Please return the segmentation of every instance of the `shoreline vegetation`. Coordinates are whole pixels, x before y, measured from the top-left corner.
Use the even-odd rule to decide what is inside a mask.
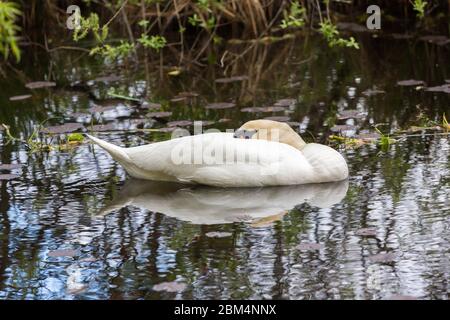
[[[245,43],[252,44],[278,41],[294,37],[300,32],[314,32],[323,37],[330,47],[346,47],[350,49],[359,49],[359,42],[345,31],[368,31],[383,32],[393,28],[406,34],[448,34],[449,26],[450,1],[414,0],[397,2],[381,0],[378,4],[381,10],[381,30],[370,30],[366,28],[366,21],[370,15],[366,10],[371,3],[367,1],[320,0],[256,0],[123,0],[115,1],[93,0],[78,1],[75,8],[70,1],[0,1],[0,23],[3,27],[0,32],[0,61],[8,61],[12,64],[19,63],[24,48],[41,49],[50,54],[60,50],[76,50],[113,62],[124,60],[139,61],[139,56],[158,55],[165,49],[178,59],[178,65],[193,64],[202,65],[216,63],[224,64],[236,57],[245,54],[246,49],[239,53],[231,53],[223,49],[225,43],[234,44]],[[72,31],[67,27],[70,23],[75,26]]]

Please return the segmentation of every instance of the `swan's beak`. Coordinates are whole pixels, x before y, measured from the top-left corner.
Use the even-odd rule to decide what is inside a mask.
[[[234,138],[247,139],[251,139],[257,132],[256,130],[252,130],[238,129],[234,134]]]

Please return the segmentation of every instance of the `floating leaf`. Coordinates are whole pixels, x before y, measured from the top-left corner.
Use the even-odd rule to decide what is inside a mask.
[[[410,80],[405,80],[399,81],[398,80],[397,85],[402,86],[420,86],[425,85],[425,82],[421,80],[408,79]]]
[[[361,133],[356,136],[355,137],[355,138],[360,139],[366,141],[371,141],[379,139],[382,136],[378,133],[374,132],[370,133]]]
[[[361,236],[376,236],[376,230],[372,228],[361,228],[355,232],[356,235]]]
[[[59,250],[54,250],[49,252],[48,255],[50,257],[72,257],[76,256],[78,252],[77,250],[67,249],[63,249]]]
[[[393,253],[382,253],[374,255],[373,255],[369,257],[369,260],[374,263],[385,263],[392,262],[396,259],[396,255]]]
[[[179,102],[187,100],[187,97],[175,97],[169,100],[172,102]]]
[[[57,134],[68,133],[83,129],[85,127],[80,123],[67,123],[62,125],[54,126],[47,127],[43,129],[42,130],[43,133],[52,134]]]
[[[224,123],[229,122],[232,120],[227,118],[221,118],[223,119],[220,119],[219,118],[218,123]]]
[[[91,127],[89,127],[90,130],[98,132],[107,131],[113,131],[117,129],[115,125],[113,123],[110,123],[106,124],[102,124],[94,125]]]
[[[232,233],[228,232],[207,232],[209,233],[205,233],[205,236],[212,238],[221,238],[228,237],[232,236]]]
[[[295,99],[288,98],[284,99],[281,99],[275,102],[274,105],[274,106],[283,107],[288,107],[297,103],[297,100]]]
[[[371,30],[366,27],[366,26],[351,22],[340,22],[336,24],[337,28],[343,30],[347,30],[355,32],[370,32]]]
[[[385,299],[388,300],[417,300],[417,297],[407,295],[403,295],[397,294],[399,295],[393,295]]]
[[[184,283],[174,281],[172,282],[163,282],[153,286],[153,290],[156,291],[161,292],[159,291],[174,292],[179,292],[185,290],[185,288],[188,286]]]
[[[20,168],[22,166],[19,164],[0,164],[0,170],[11,170]]]
[[[443,84],[443,85],[431,87],[425,88],[425,91],[433,92],[437,92],[450,93],[450,84]]]
[[[92,107],[88,110],[92,113],[100,113],[112,110],[113,110],[117,107],[114,105],[104,106],[98,105],[96,105]]]
[[[178,93],[177,97],[183,97],[190,98],[199,96],[199,94],[195,92],[190,92],[184,91],[179,93]]]
[[[263,119],[269,120],[281,122],[288,122],[290,119],[290,117],[284,116],[274,116],[272,117],[266,117]]]
[[[36,89],[48,87],[52,87],[56,86],[56,84],[55,82],[45,81],[38,81],[34,82],[31,82],[26,84],[25,87],[29,89]]]
[[[250,78],[247,76],[232,76],[234,77],[222,78],[218,78],[214,81],[217,83],[226,83],[237,82],[247,80]]]
[[[193,125],[193,122],[188,120],[180,120],[178,121],[171,121],[167,123],[168,127],[182,127],[189,126]]]
[[[13,174],[0,174],[0,181],[5,180],[11,180],[19,177],[19,175]]]
[[[384,94],[385,92],[385,91],[374,88],[370,88],[362,92],[362,94],[368,97],[380,94]]]
[[[349,131],[356,130],[357,127],[352,125],[336,125],[329,129],[334,132]]]
[[[226,109],[235,107],[235,103],[227,102],[219,102],[215,103],[211,103],[205,106],[206,109]]]
[[[337,118],[341,120],[353,118],[355,119],[364,118],[365,115],[361,112],[357,110],[345,110],[340,112],[339,113],[337,117]]]
[[[302,243],[298,245],[295,248],[299,250],[306,251],[315,251],[319,250],[323,248],[323,245],[322,245],[318,243]]]
[[[161,104],[157,103],[149,102],[143,102],[140,107],[143,108],[151,110],[156,109],[154,110],[159,109],[161,108]]]
[[[419,38],[420,40],[428,42],[437,44],[438,45],[445,45],[448,43],[450,43],[450,39],[447,37],[443,35],[426,35],[428,36],[423,36]]]
[[[27,99],[33,96],[29,94],[26,94],[24,95],[13,96],[8,99],[11,101],[18,101]]]
[[[151,112],[147,114],[148,117],[157,118],[161,118],[170,117],[172,114],[172,112]]]

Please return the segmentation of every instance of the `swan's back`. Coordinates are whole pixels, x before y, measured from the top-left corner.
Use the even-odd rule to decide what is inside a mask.
[[[305,147],[305,153],[286,144],[264,140],[250,139],[235,139],[232,133],[210,133],[199,135],[189,136],[143,146],[125,149],[130,160],[122,164],[132,177],[154,180],[173,181],[188,183],[195,183],[215,186],[230,187],[290,185],[317,182],[336,181],[345,179],[342,174],[336,174],[336,169],[342,170],[340,161],[328,169],[321,168],[320,158],[314,157],[314,150],[319,150],[322,154],[326,155],[332,164],[332,157],[339,160],[343,158],[334,150],[328,147],[320,145]],[[332,180],[328,175],[332,174]]]

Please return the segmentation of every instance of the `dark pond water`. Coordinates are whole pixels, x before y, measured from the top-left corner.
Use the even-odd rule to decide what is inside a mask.
[[[177,75],[167,75],[177,63],[166,51],[163,62],[150,60],[135,66],[94,65],[91,58],[56,51],[50,61],[33,53],[25,56],[25,72],[8,71],[9,76],[0,81],[0,122],[10,125],[12,136],[27,140],[37,125],[45,120],[44,127],[80,122],[87,131],[93,124],[97,136],[124,146],[133,146],[170,138],[170,129],[147,130],[187,124],[170,122],[181,120],[207,120],[210,128],[235,128],[250,119],[272,117],[289,122],[307,140],[329,143],[329,135],[361,136],[375,133],[375,123],[383,133],[389,133],[398,141],[385,149],[373,143],[351,148],[335,144],[347,159],[350,170],[349,182],[320,185],[228,190],[200,187],[188,188],[160,183],[134,181],[103,151],[87,142],[66,146],[66,134],[49,135],[42,133],[33,139],[53,146],[52,150],[30,150],[20,141],[9,142],[5,130],[0,130],[1,164],[19,164],[14,168],[2,168],[0,180],[0,299],[229,299],[382,299],[405,296],[427,299],[448,299],[450,284],[449,138],[444,130],[420,130],[403,134],[398,131],[442,122],[443,112],[450,118],[449,93],[426,91],[424,87],[441,86],[450,78],[449,46],[441,46],[416,39],[399,40],[392,37],[361,37],[361,51],[331,49],[312,36],[279,42],[270,45],[258,44],[244,48],[229,46],[226,57],[209,55],[218,62],[216,66],[194,64]],[[56,82],[55,88],[25,89],[25,83],[50,78]],[[108,88],[114,88],[116,93],[146,100],[146,105],[107,96]],[[213,102],[234,102],[236,107],[221,109],[205,107]],[[421,80],[426,83],[400,87],[396,82],[411,79]],[[33,96],[25,100],[9,101],[10,96],[29,94]],[[148,112],[173,112],[159,119]],[[240,57],[235,54],[245,50],[246,54]]]

